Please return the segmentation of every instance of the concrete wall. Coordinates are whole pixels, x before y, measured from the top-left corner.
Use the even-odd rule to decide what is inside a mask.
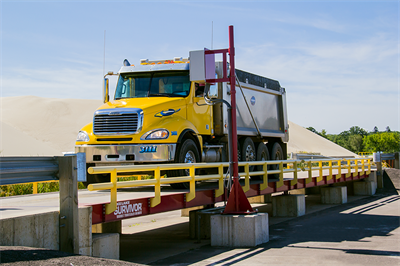
[[[58,210],[53,212],[49,212],[12,218],[2,219],[0,221],[0,245],[5,246],[23,246],[45,248],[57,250],[59,249],[59,214]],[[79,232],[80,254],[85,255],[91,255],[92,243],[91,219],[92,211],[91,207],[78,208],[79,216]]]
[[[120,237],[119,233],[94,233],[93,236],[93,251],[92,256],[97,257],[112,259],[116,259],[117,260],[119,259],[120,247]]]
[[[59,211],[50,212],[5,219],[0,219],[0,246],[22,246],[43,248],[59,250],[59,225]],[[83,207],[78,209],[79,219],[79,254],[83,255],[114,259],[119,259],[119,234],[96,234],[93,238],[92,229],[92,207]]]
[[[51,212],[31,215],[13,218],[3,219],[0,220],[0,245],[5,246],[23,246],[45,248],[57,250],[59,249],[59,212],[57,211]]]
[[[213,215],[210,217],[211,233],[211,246],[247,247],[253,247],[269,241],[269,234],[268,213],[256,213],[258,214],[240,215]]]
[[[92,256],[92,207],[83,207],[78,209],[79,219],[79,254],[88,256]]]

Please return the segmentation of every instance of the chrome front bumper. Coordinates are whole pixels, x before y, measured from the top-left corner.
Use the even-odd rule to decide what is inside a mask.
[[[82,152],[86,153],[86,163],[120,163],[125,162],[129,163],[140,162],[164,162],[173,161],[175,156],[176,148],[176,144],[164,144],[142,145],[136,144],[138,145],[79,145],[75,146],[75,152]]]

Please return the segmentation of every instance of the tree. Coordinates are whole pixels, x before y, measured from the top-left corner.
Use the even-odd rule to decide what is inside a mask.
[[[378,133],[379,131],[377,126],[375,126],[373,131],[374,133]]]
[[[312,132],[318,134],[319,134],[317,130],[315,128],[311,127],[309,127],[305,128]]]
[[[388,125],[386,128],[386,132],[391,132],[390,127]]]
[[[327,139],[329,139],[327,133],[325,129],[322,129],[321,133],[319,135]]]
[[[380,151],[386,153],[399,152],[400,150],[400,133],[398,132],[382,132],[380,133],[372,134],[364,137],[363,141],[365,145],[365,148],[369,151],[376,152]]]
[[[351,135],[361,135],[363,137],[369,134],[368,133],[368,132],[362,128],[358,127],[359,126],[354,126],[350,128],[349,133]]]
[[[351,152],[357,153],[362,152],[364,147],[363,142],[363,137],[362,135],[352,134],[354,135],[350,135],[348,141],[348,145]]]
[[[319,136],[323,137],[327,139],[329,139],[329,138],[325,129],[321,129],[323,130],[320,132],[318,132],[315,128],[311,127],[309,127],[305,128],[312,132],[319,135]]]

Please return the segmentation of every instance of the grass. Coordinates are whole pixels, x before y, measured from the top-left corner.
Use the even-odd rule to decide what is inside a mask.
[[[22,184],[6,185],[0,186],[0,197],[4,197],[20,195],[33,194],[33,183],[28,183],[26,184]],[[59,191],[59,183],[57,182],[46,182],[42,183],[38,183],[38,193],[42,193],[55,192]],[[78,189],[84,189],[85,187],[82,182],[78,182]]]

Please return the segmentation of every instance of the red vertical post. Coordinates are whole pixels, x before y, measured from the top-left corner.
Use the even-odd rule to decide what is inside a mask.
[[[235,58],[234,37],[233,27],[232,24],[229,28],[229,53],[230,59],[229,57],[230,63],[230,80],[231,86],[230,84],[231,96],[231,108],[232,122],[231,120],[232,134],[231,136],[232,140],[232,149],[233,169],[233,178],[239,178],[238,169],[238,157],[237,136],[237,132],[236,109],[236,88],[235,67],[235,63],[234,56]]]
[[[233,184],[229,198],[223,214],[245,214],[254,213],[254,212],[239,182],[238,161],[237,129],[236,110],[236,85],[235,64],[234,55],[235,57],[234,38],[233,28],[232,24],[229,28],[229,47],[228,51],[230,56],[230,81],[231,103],[231,122],[232,132],[231,136],[232,140],[232,151],[231,151],[233,163]]]

